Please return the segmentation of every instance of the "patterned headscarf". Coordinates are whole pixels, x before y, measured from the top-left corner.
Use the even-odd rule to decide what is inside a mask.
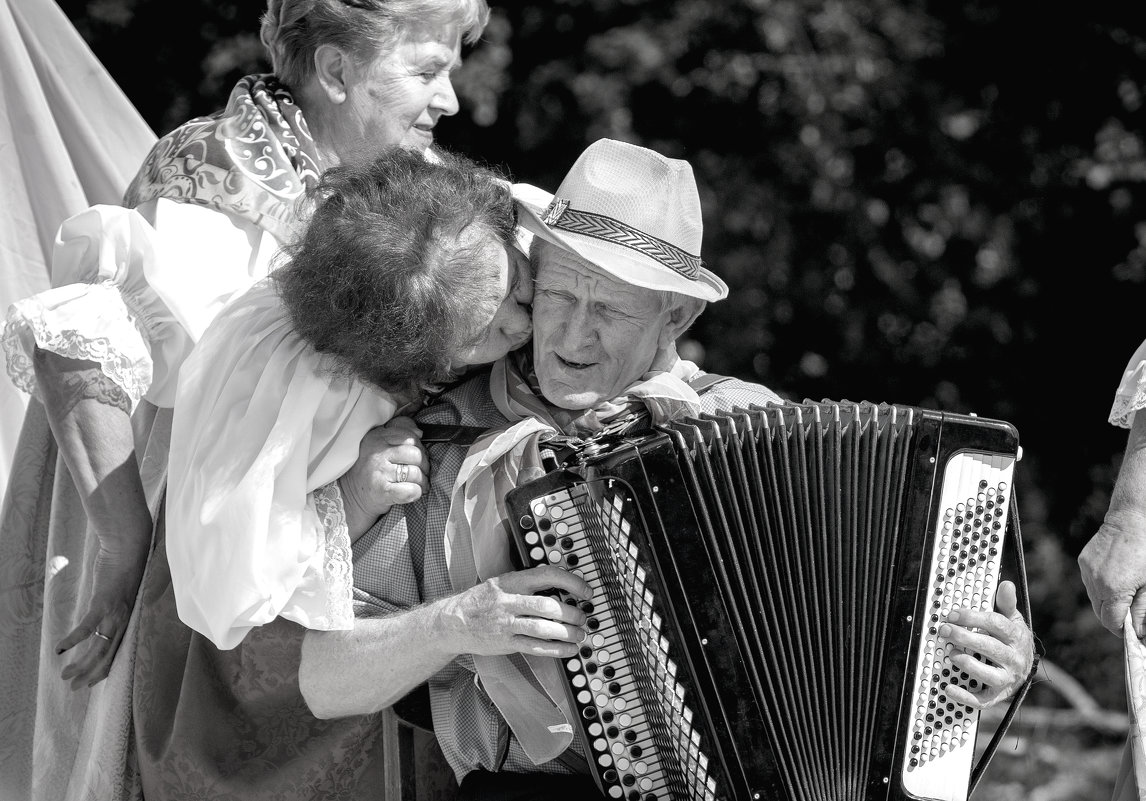
[[[243,77],[234,88],[223,111],[190,120],[158,140],[125,194],[125,205],[132,208],[157,196],[230,212],[264,229],[283,243],[291,238],[299,219],[296,201],[319,182],[320,172],[316,147],[304,118],[289,90],[272,75],[255,75]]]

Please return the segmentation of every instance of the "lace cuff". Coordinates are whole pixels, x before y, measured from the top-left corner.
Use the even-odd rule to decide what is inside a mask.
[[[315,490],[312,494],[316,512],[325,532],[325,549],[323,559],[323,573],[325,592],[325,619],[313,622],[312,627],[329,630],[349,629],[353,627],[353,570],[351,544],[340,490],[336,480]]]
[[[97,284],[74,284],[50,290],[14,303],[10,308],[0,343],[5,356],[7,373],[18,388],[34,396],[38,396],[32,358],[36,347],[70,358],[88,360],[98,363],[102,372],[124,390],[130,399],[133,411],[151,384],[152,362],[140,316],[131,311],[118,287],[109,281]]]
[[[1132,425],[1136,411],[1146,407],[1146,358],[1142,358],[1136,362],[1132,361],[1125,371],[1115,397],[1109,417],[1109,422],[1113,425],[1129,429]],[[1140,356],[1142,348],[1136,356]]]

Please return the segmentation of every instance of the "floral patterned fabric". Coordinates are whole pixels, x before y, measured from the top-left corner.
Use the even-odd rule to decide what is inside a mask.
[[[1129,730],[1126,748],[1116,782],[1114,801],[1146,801],[1146,794],[1139,788],[1146,788],[1146,645],[1135,635],[1131,616],[1128,611],[1123,628],[1125,653],[1125,677],[1127,689],[1129,720]]]
[[[126,194],[125,205],[134,207],[157,197],[226,210],[273,234],[280,241],[288,241],[299,219],[296,201],[319,180],[318,156],[304,117],[287,89],[272,75],[246,76],[235,85],[224,110],[213,115],[192,119],[160,139],[144,162]]]
[[[382,799],[384,772],[380,714],[320,721],[308,709],[298,688],[298,671],[304,627],[282,618],[252,630],[238,647],[224,652],[179,621],[166,557],[162,516],[156,532],[156,552],[150,561],[141,600],[134,694],[138,759],[146,801],[206,799],[213,801],[299,801],[303,799]]]

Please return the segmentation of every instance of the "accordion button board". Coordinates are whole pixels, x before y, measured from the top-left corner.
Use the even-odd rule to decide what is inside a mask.
[[[965,797],[959,782],[965,782],[972,766],[978,718],[972,709],[948,699],[944,687],[951,684],[973,691],[979,689],[977,681],[955,666],[951,659],[959,650],[939,637],[939,627],[949,612],[956,609],[991,610],[998,581],[1014,461],[1006,457],[976,453],[961,453],[952,458],[945,475],[939,501],[940,512],[930,562],[934,567],[926,596],[927,617],[923,625],[912,685],[916,691],[909,746],[905,751],[902,777],[905,788],[918,798],[955,799]]]
[[[975,692],[978,684],[951,659],[960,652],[941,636],[941,625],[952,609],[992,609],[1006,551],[1022,548],[1017,536],[1008,536],[1018,449],[1016,432],[1007,423],[887,404],[808,402],[706,416],[635,435],[594,442],[559,469],[508,494],[514,541],[522,565],[554,564],[579,573],[593,589],[592,599],[581,602],[589,631],[578,656],[564,661],[566,688],[597,783],[607,798],[629,801],[798,799],[805,801],[892,799],[966,800],[976,749],[978,712],[947,697],[953,684]]]
[[[684,704],[683,689],[675,680],[676,665],[660,632],[663,624],[636,547],[629,537],[631,530],[618,495],[603,511],[609,516],[609,525],[589,530],[577,510],[589,502],[587,486],[581,485],[533,500],[523,534],[530,564],[553,564],[573,570],[594,588],[594,597],[579,604],[587,616],[587,636],[577,657],[565,661],[567,678],[589,747],[587,752],[596,765],[607,796],[618,799],[632,797],[653,801],[682,797],[715,799],[715,782],[707,773],[707,758],[699,748],[699,734],[691,725],[692,711]],[[680,717],[673,732],[662,714],[669,710]],[[659,759],[662,747],[675,749],[675,761]],[[623,580],[612,584],[610,577],[624,576]]]

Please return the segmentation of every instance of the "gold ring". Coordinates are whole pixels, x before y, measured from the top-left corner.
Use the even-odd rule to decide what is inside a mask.
[[[405,483],[407,479],[409,470],[409,465],[403,464],[398,464],[396,470],[396,481],[399,483]]]
[[[93,631],[93,636],[103,639],[110,643],[112,638],[98,631],[98,629]]]

